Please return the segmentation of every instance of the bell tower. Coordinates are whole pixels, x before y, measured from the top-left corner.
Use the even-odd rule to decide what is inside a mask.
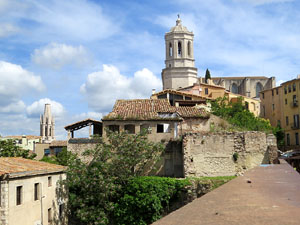
[[[181,22],[180,16],[178,14],[178,18],[176,21],[176,26],[171,28],[171,30],[165,34],[165,46],[166,54],[165,67],[162,71],[163,89],[175,89],[191,86],[195,83],[197,83],[197,69],[195,66],[193,43],[194,34],[187,29]]]
[[[51,143],[54,139],[55,141],[55,122],[51,112],[51,105],[49,104],[45,104],[44,113],[44,114],[40,116],[40,134],[42,138],[42,143]]]

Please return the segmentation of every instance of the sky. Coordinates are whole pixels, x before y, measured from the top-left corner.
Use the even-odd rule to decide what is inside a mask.
[[[86,118],[100,119],[112,110],[116,99],[150,98],[152,89],[162,90],[161,71],[164,67],[165,48],[164,36],[175,24],[179,13],[183,24],[194,33],[194,55],[199,77],[204,76],[206,68],[210,70],[212,76],[276,76],[277,85],[284,81],[296,78],[300,71],[300,1],[292,0],[130,0],[124,1],[118,0],[0,0],[0,135],[39,135],[39,120],[45,104],[50,102],[56,123],[56,138],[60,140],[65,139],[67,135],[64,126]],[[83,135],[88,131],[84,130],[77,135]]]

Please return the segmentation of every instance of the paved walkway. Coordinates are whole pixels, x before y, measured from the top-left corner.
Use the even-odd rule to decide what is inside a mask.
[[[259,225],[300,225],[300,175],[284,161],[280,164],[274,165],[259,166],[249,171],[242,176],[233,180],[187,205],[177,210],[158,221],[153,225],[193,225],[197,224],[206,225]]]

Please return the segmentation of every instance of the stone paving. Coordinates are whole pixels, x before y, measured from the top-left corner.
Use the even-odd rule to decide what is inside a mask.
[[[258,166],[247,172],[242,176],[236,178],[224,185],[168,215],[160,220],[154,223],[154,225],[193,225],[197,224],[206,225],[232,225],[236,224],[241,225],[300,225],[300,175],[288,164],[281,159],[281,164],[262,165]]]

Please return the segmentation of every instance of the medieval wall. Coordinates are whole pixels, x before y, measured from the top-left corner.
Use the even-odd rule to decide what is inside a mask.
[[[185,135],[183,139],[183,153],[184,175],[187,176],[228,176],[241,174],[246,170],[248,170],[258,165],[273,162],[274,160],[274,155],[277,155],[277,149],[276,138],[272,135],[268,135],[262,132],[234,132],[212,133],[214,132],[206,133],[196,133],[190,132]]]
[[[85,150],[94,149],[97,145],[99,142],[100,141],[96,139],[78,138],[69,139],[69,140],[67,144],[67,150],[73,153],[79,155],[77,156],[81,156],[82,154]],[[86,157],[85,156],[85,161],[90,161],[90,158]],[[82,157],[81,157],[82,159],[84,158]]]

